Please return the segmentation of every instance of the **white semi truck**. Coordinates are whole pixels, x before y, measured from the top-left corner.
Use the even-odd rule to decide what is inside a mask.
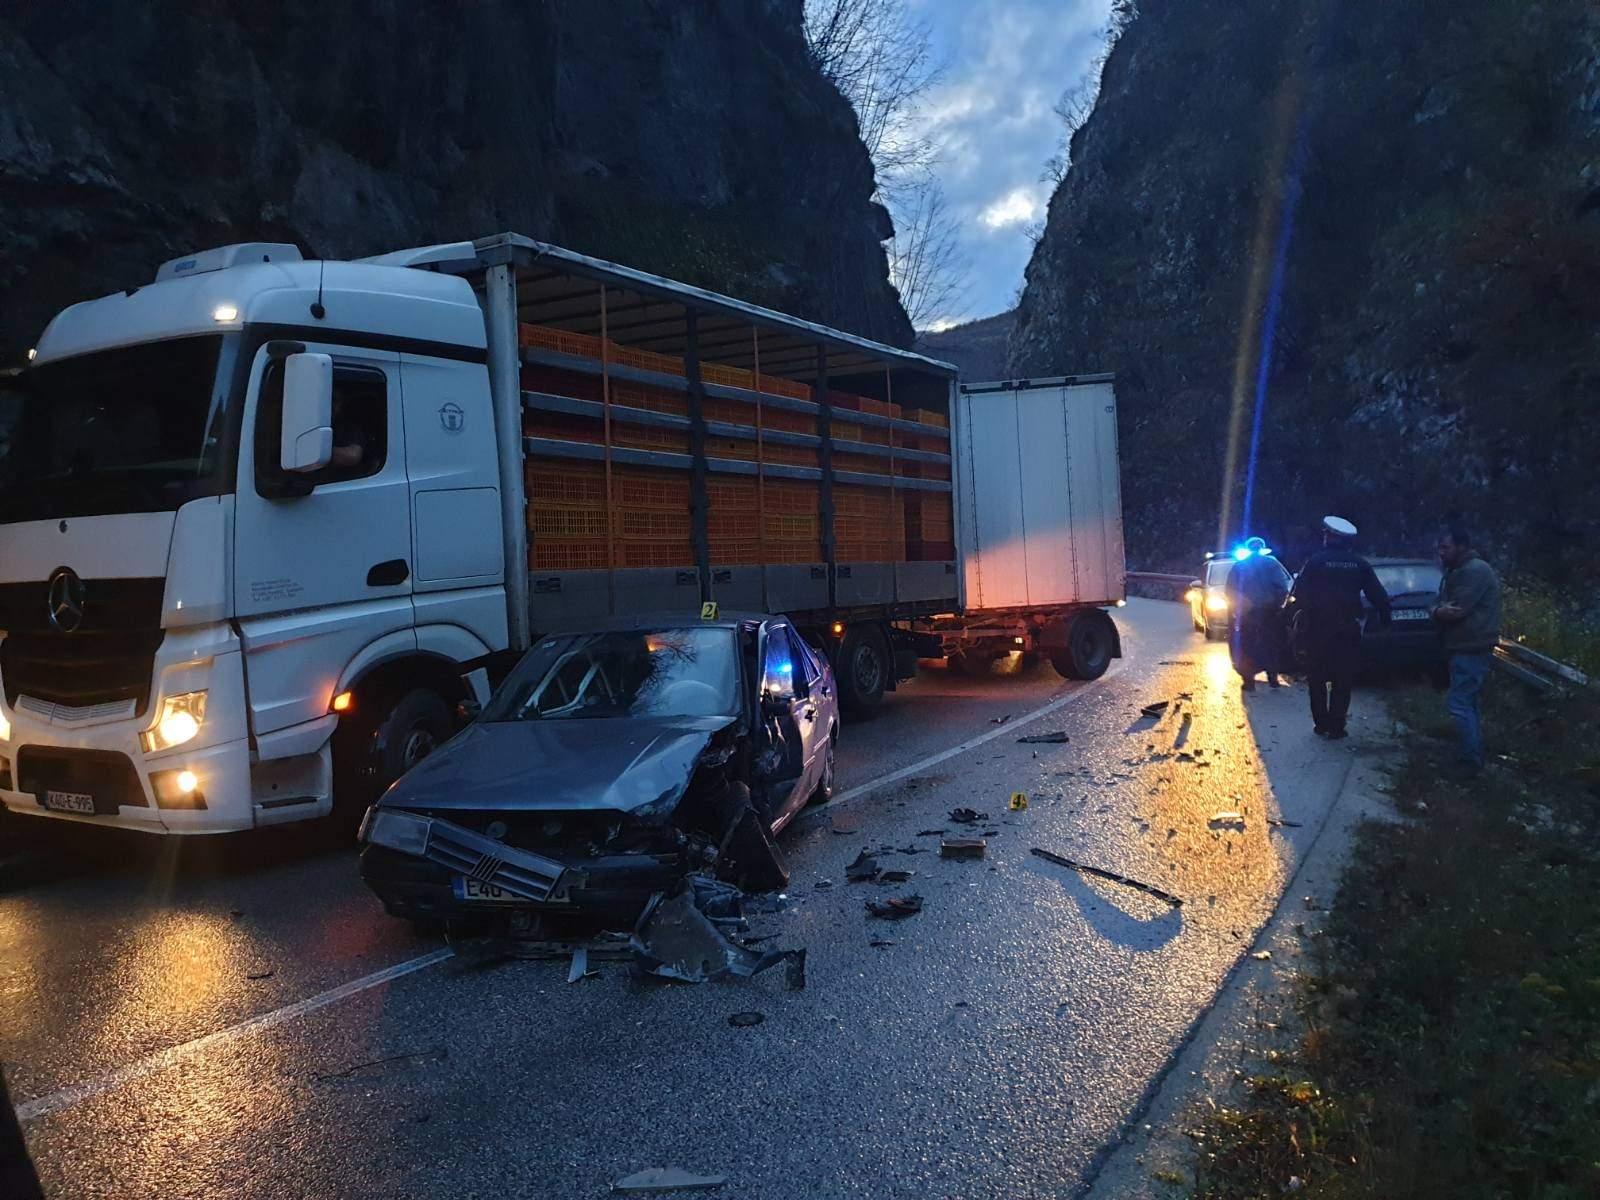
[[[452,733],[461,702],[484,699],[497,672],[540,632],[594,617],[719,605],[786,613],[834,659],[847,705],[869,709],[925,656],[973,667],[1014,649],[1047,654],[1065,676],[1096,677],[1121,648],[1105,607],[1121,602],[1124,582],[1114,403],[1109,376],[962,386],[949,365],[510,233],[350,262],[307,261],[289,244],[235,244],[162,264],[151,283],[67,308],[49,323],[25,367],[0,377],[0,801],[10,813],[177,834],[215,833],[331,816],[352,826],[374,794]]]

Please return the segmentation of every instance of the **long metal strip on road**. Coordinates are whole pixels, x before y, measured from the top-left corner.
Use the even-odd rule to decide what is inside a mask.
[[[345,999],[453,958],[453,951],[446,947],[385,968],[302,1000],[149,1055],[120,1068],[16,1106],[17,1118],[25,1123],[62,1112],[85,1101],[253,1033],[262,1032]],[[979,735],[841,793],[823,809],[850,803],[1014,731],[1019,727],[1062,708],[1093,690],[1092,685],[1075,689]]]

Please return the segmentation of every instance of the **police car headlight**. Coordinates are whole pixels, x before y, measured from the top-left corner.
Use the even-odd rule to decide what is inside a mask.
[[[400,811],[371,808],[364,821],[360,836],[363,841],[417,857],[426,855],[432,819]]]
[[[168,697],[163,701],[159,717],[153,729],[145,732],[142,736],[146,753],[153,753],[166,750],[187,743],[197,736],[205,717],[207,692],[202,690]]]
[[[1205,601],[1205,606],[1208,611],[1213,612],[1223,612],[1228,610],[1229,604],[1225,596],[1218,594],[1208,595]]]

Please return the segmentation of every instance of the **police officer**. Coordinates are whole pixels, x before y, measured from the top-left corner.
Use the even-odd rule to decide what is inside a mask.
[[[1352,684],[1360,649],[1361,593],[1365,594],[1378,620],[1387,623],[1390,600],[1369,563],[1350,549],[1357,530],[1351,522],[1333,515],[1323,520],[1323,549],[1310,557],[1297,579],[1292,595],[1300,616],[1302,640],[1307,651],[1311,710],[1317,735],[1335,739],[1344,739]]]
[[[1255,691],[1255,676],[1265,670],[1269,687],[1279,688],[1282,607],[1285,599],[1287,574],[1260,537],[1250,537],[1243,546],[1245,556],[1237,560],[1229,572],[1225,585],[1232,620],[1230,655],[1235,669],[1242,679],[1242,691]]]

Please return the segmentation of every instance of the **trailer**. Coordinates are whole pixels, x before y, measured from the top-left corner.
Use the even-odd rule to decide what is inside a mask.
[[[1112,380],[1102,376],[961,385],[949,364],[518,235],[506,234],[344,262],[306,262],[293,245],[253,243],[214,248],[162,264],[153,282],[67,308],[48,325],[27,368],[0,381],[0,801],[10,812],[168,833],[211,833],[332,816],[352,830],[371,798],[451,733],[456,705],[485,698],[494,677],[543,631],[599,618],[719,606],[784,614],[833,660],[846,707],[868,710],[928,657],[972,668],[1003,652],[1042,652],[1068,677],[1094,678],[1121,649],[1105,608],[1122,601],[1124,584]]]

